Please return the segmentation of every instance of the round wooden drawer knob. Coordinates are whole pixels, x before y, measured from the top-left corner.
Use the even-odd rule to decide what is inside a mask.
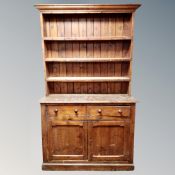
[[[100,113],[101,115],[102,111],[101,109],[100,109],[98,109],[98,113]]]
[[[78,109],[76,109],[73,111],[77,114],[78,113]]]
[[[122,114],[122,110],[120,109],[117,111],[121,114]]]
[[[58,109],[55,109],[54,112],[57,113],[58,111]]]

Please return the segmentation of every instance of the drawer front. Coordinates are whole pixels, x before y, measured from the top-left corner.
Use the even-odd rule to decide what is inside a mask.
[[[88,106],[87,108],[89,119],[109,119],[111,116],[111,119],[115,119],[115,117],[129,117],[130,115],[130,106]]]
[[[81,120],[85,118],[86,116],[86,107],[84,106],[61,106],[53,105],[49,105],[47,110],[48,112],[49,117],[54,117],[58,119],[65,120]]]

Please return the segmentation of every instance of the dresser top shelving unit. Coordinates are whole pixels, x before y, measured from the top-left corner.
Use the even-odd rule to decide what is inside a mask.
[[[61,99],[61,102],[75,98],[82,98],[78,101],[84,102],[89,99],[97,99],[96,102],[104,101],[109,102],[113,102],[117,101],[130,103],[134,103],[136,101],[131,97],[132,61],[133,39],[134,17],[134,12],[141,4],[129,4],[125,5],[105,4],[104,5],[94,4],[37,4],[36,7],[40,12],[42,40],[43,56],[45,75],[46,98],[45,96],[40,102],[49,102]],[[95,102],[95,100],[90,100],[91,102]]]

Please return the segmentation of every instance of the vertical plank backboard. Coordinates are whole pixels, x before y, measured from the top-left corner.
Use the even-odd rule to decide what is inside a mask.
[[[116,28],[115,23],[115,18],[111,16],[109,18],[109,25],[108,29],[109,33],[109,36],[115,36],[115,29],[116,31],[115,26]],[[110,41],[112,42],[109,42],[108,49],[108,57],[109,59],[115,57],[115,46],[114,42]],[[115,76],[115,63],[111,63],[109,64],[108,62],[108,76]],[[108,91],[109,95],[111,93],[115,93],[115,83],[111,82],[109,82],[108,85]]]
[[[100,17],[94,17],[94,37],[100,37],[101,33],[100,22]],[[101,56],[101,46],[99,42],[94,42],[94,58],[100,58]],[[99,73],[101,71],[100,68],[100,64],[98,63],[93,63],[93,75],[94,77],[99,76],[100,76]],[[98,83],[94,83],[93,86],[93,92],[96,94],[100,94],[101,90],[100,85],[100,83],[96,82]]]
[[[102,17],[101,20],[101,37],[105,37],[108,36],[109,32],[108,34],[109,26],[109,18]],[[104,58],[108,56],[108,46],[109,42],[107,41],[102,41],[101,44],[101,57]],[[104,74],[106,77],[108,73],[108,63],[105,63],[101,68],[101,74]],[[108,89],[108,84],[107,82],[103,82],[102,84],[101,82],[101,93],[107,93]]]
[[[87,26],[86,18],[84,17],[80,18],[79,19],[79,36],[82,37],[86,37],[87,35],[87,28],[86,24]],[[86,41],[82,41],[81,43],[80,41],[80,52],[79,56],[82,58],[86,59]],[[87,76],[87,64],[85,63],[80,62],[79,64],[80,68],[80,72],[79,76]],[[80,93],[87,93],[87,83],[81,83],[80,86]]]
[[[79,37],[79,18],[76,16],[72,18],[72,37]],[[74,58],[78,58],[80,53],[79,46],[80,48],[80,45],[78,41],[74,41],[76,42],[73,42],[73,56]],[[74,72],[75,72],[73,76],[79,76],[80,72],[80,63],[73,63],[73,68]],[[76,82],[78,83],[74,83],[74,93],[80,93],[81,90],[80,83]]]
[[[116,28],[115,26],[116,32],[116,36],[122,36],[123,32],[123,16],[121,16],[120,14],[116,16]]]
[[[87,30],[86,28],[87,33],[87,37],[93,37],[94,35],[94,21],[92,17],[88,17],[87,20]],[[87,60],[90,56],[90,58],[93,58],[94,55],[93,42],[89,42],[88,40],[87,49]],[[88,65],[87,63],[87,76],[93,76],[93,63],[89,63]],[[93,83],[88,83],[87,92],[89,93],[93,93]]]
[[[65,26],[65,34],[64,32],[65,37],[71,37],[72,35],[72,19],[70,18],[65,18],[64,22]],[[70,58],[73,57],[72,48],[72,42],[67,42],[65,48],[66,49],[65,56],[66,57]],[[70,64],[67,64],[66,69],[67,67],[66,72],[69,77],[70,76],[72,75],[72,63],[68,63]],[[69,93],[73,93],[74,91],[73,83],[67,83],[67,92]]]

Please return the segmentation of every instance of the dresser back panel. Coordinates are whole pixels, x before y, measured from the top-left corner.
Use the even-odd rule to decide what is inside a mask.
[[[117,83],[119,82],[111,83],[98,82],[88,83],[90,82],[84,83],[80,82],[80,83],[71,82],[67,83],[59,82],[50,82],[48,83],[49,89],[49,94],[127,94],[128,92],[128,82]]]
[[[127,58],[131,56],[130,53],[130,49],[131,43],[129,40],[119,41],[77,41],[71,41],[67,40],[69,41],[46,41],[45,44],[46,53],[45,51],[45,57],[49,59],[50,58],[64,58],[68,57],[79,58],[104,58]]]
[[[44,17],[44,36],[49,37],[75,37],[98,36],[102,36],[100,37],[107,36],[130,36],[131,34],[131,21],[132,17],[131,13],[127,13],[123,14],[117,13],[119,14],[76,14],[45,14]]]

